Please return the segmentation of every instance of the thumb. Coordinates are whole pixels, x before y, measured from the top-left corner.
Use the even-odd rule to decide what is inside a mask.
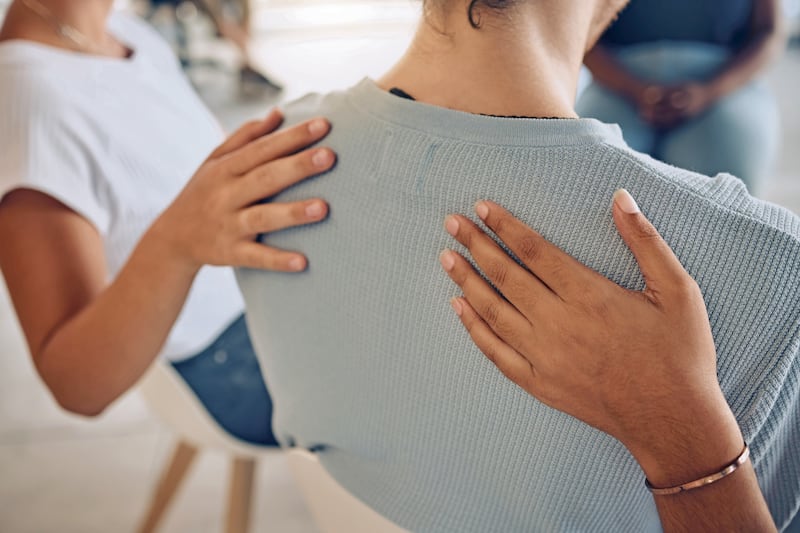
[[[663,239],[655,228],[641,212],[636,202],[627,190],[621,189],[614,193],[613,212],[613,217],[619,233],[635,257],[646,283],[648,291],[658,293],[679,283],[688,276],[682,265],[669,246]]]

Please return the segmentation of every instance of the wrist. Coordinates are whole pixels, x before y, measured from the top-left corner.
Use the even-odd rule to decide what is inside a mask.
[[[622,94],[625,98],[637,105],[641,105],[647,101],[651,97],[647,95],[652,94],[654,98],[655,93],[658,89],[658,85],[643,82],[639,80],[633,79],[624,85],[624,88]]]
[[[727,465],[741,453],[744,442],[741,430],[723,397],[721,402],[714,402],[711,406],[699,404],[687,412],[688,416],[684,419],[674,417],[668,414],[659,422],[654,423],[650,432],[652,439],[628,446],[650,483],[656,487],[670,487],[685,483],[717,471]]]
[[[193,278],[203,265],[194,259],[186,252],[184,244],[170,232],[161,218],[158,218],[146,232],[142,238],[137,249],[140,254],[158,262],[163,267]]]
[[[717,80],[711,80],[703,84],[702,83],[703,108],[705,109],[711,106],[715,102],[721,99],[724,95],[724,89]]]

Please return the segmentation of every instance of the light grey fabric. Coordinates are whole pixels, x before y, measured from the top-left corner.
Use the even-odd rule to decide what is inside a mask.
[[[800,219],[786,210],[751,198],[740,181],[724,174],[713,179],[666,166],[625,147],[618,128],[590,120],[503,119],[472,115],[408,101],[384,92],[367,79],[349,91],[322,96],[309,96],[285,108],[291,123],[319,114],[330,118],[334,128],[326,142],[340,154],[336,169],[280,196],[281,200],[321,196],[331,203],[330,221],[269,236],[266,243],[308,253],[310,268],[304,275],[239,271],[240,286],[246,299],[249,326],[275,403],[274,429],[284,444],[322,448],[321,461],[339,482],[381,513],[410,530],[424,532],[659,531],[657,513],[638,466],[620,443],[574,419],[544,406],[504,378],[472,344],[448,304],[458,291],[438,265],[439,251],[456,244],[441,227],[448,212],[471,213],[475,201],[488,198],[502,204],[575,257],[624,286],[638,289],[644,285],[634,260],[614,228],[610,206],[614,190],[627,187],[703,289],[717,343],[721,384],[752,448],[757,473],[779,526],[787,523],[800,502],[798,375],[800,371]]]

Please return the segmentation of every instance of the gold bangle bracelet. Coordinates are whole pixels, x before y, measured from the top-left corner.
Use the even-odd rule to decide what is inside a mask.
[[[740,455],[731,463],[721,470],[717,472],[691,482],[668,488],[657,488],[652,485],[649,480],[645,479],[645,485],[649,491],[655,495],[671,495],[688,491],[712,484],[728,476],[734,472],[748,460],[750,453],[747,443],[745,443],[744,448]]]

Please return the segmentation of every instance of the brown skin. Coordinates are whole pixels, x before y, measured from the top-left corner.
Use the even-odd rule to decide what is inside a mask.
[[[567,413],[617,438],[629,449],[654,487],[671,487],[715,473],[732,462],[742,450],[743,436],[717,382],[715,348],[701,291],[660,236],[640,212],[627,213],[618,198],[613,208],[616,225],[638,262],[648,287],[642,292],[626,290],[576,261],[493,202],[480,202],[475,209],[481,219],[524,264],[522,268],[476,225],[459,214],[448,217],[445,229],[467,248],[484,275],[497,287],[497,293],[461,255],[449,250],[442,253],[442,266],[465,293],[452,304],[475,343],[505,375],[543,403]],[[677,495],[655,497],[664,531],[775,531],[774,526],[750,462],[716,484]]]
[[[766,68],[782,51],[786,38],[785,23],[781,15],[780,0],[755,0],[747,42],[723,68],[708,80],[687,82],[675,85],[654,84],[637,78],[623,67],[603,45],[596,46],[586,57],[585,62],[597,82],[622,96],[634,104],[645,121],[661,129],[672,128],[704,112],[722,98],[745,85]]]

